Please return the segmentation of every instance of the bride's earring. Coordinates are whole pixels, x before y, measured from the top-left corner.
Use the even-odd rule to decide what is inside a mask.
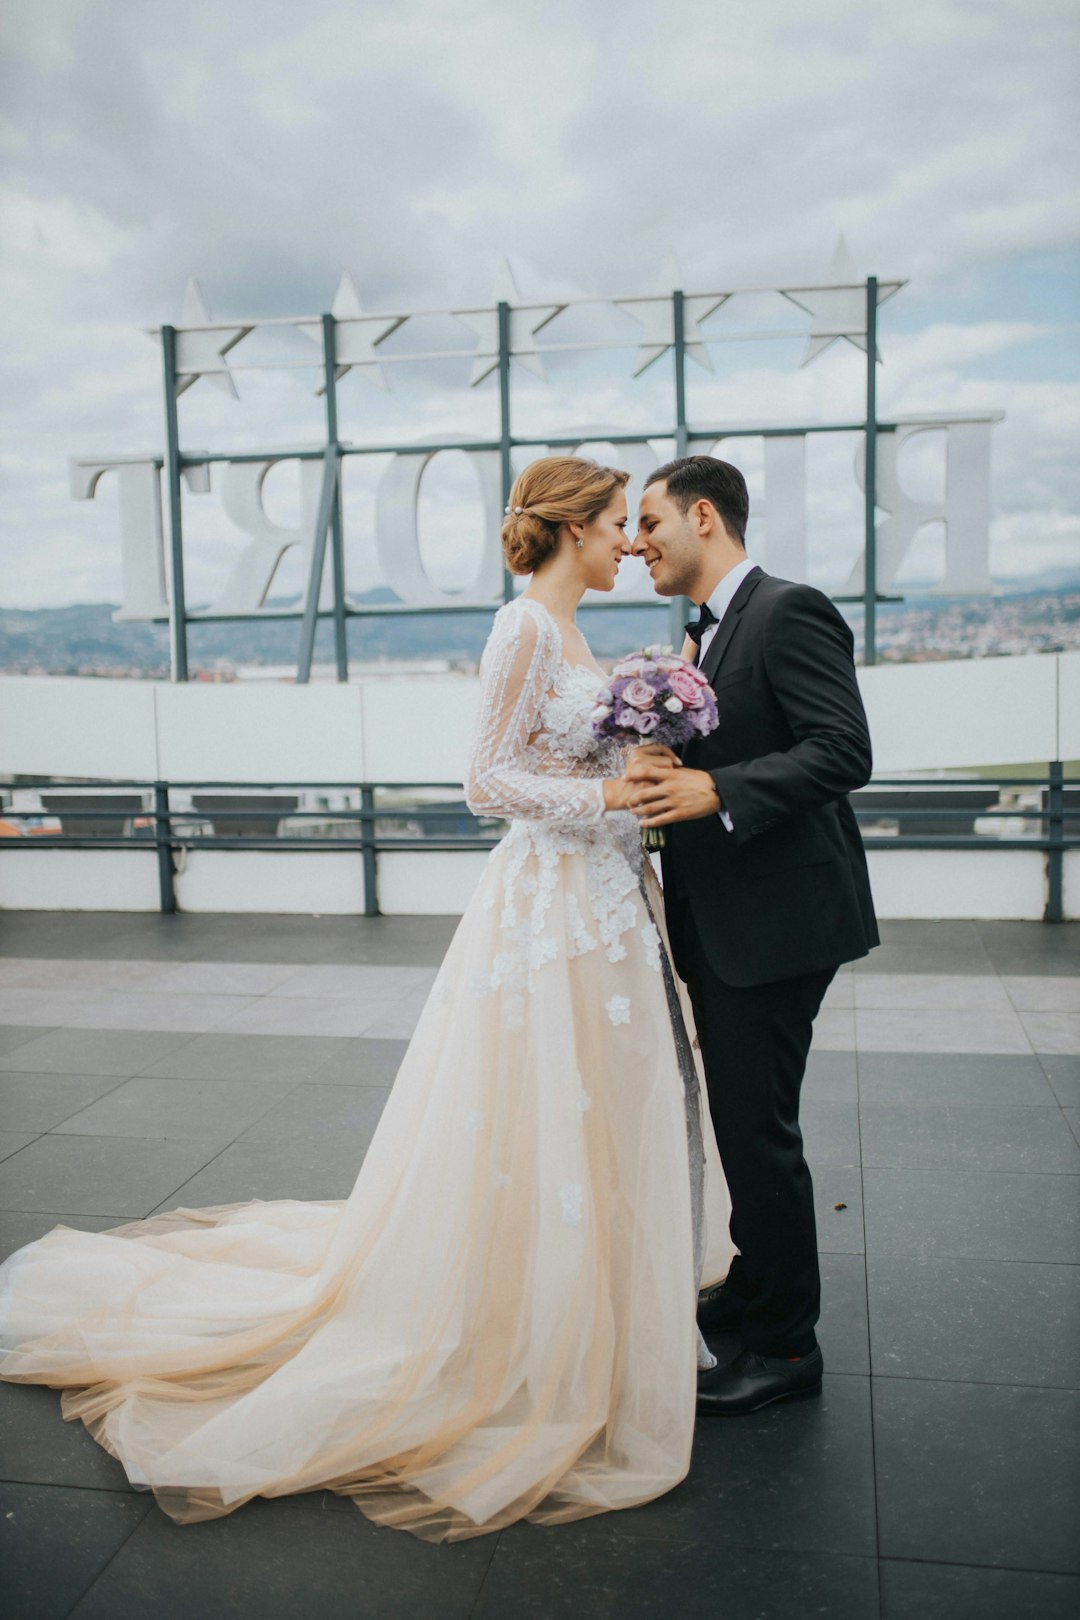
[[[584,538],[578,538],[575,542],[577,549],[584,549]]]

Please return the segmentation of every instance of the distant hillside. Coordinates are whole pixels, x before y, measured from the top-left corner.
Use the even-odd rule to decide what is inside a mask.
[[[1063,572],[1063,588],[1036,590],[990,598],[937,599],[917,596],[880,606],[878,622],[879,658],[891,662],[1002,655],[1080,648],[1080,581]],[[167,627],[142,623],[114,623],[110,604],[82,604],[61,608],[26,610],[0,608],[0,673],[168,678],[170,665]],[[491,621],[490,609],[468,614],[350,620],[348,630],[351,660],[438,658],[472,666],[478,661]],[[227,675],[239,666],[288,665],[296,662],[301,622],[252,619],[235,623],[192,625],[189,630],[189,659],[192,671]],[[611,658],[651,640],[667,639],[666,619],[654,609],[626,608],[584,612],[582,625],[599,656]],[[314,655],[317,663],[333,662],[332,626],[321,621]],[[860,643],[862,609],[849,606],[845,608]],[[367,601],[386,600],[387,592],[371,592]]]
[[[170,665],[168,631],[164,625],[113,621],[113,604],[80,604],[62,608],[33,610],[0,609],[0,671],[8,673],[89,674],[126,674],[148,677],[168,677]],[[480,610],[472,614],[349,620],[349,657],[359,660],[444,658],[463,663],[477,663],[490,627],[492,610]],[[239,622],[189,625],[189,660],[193,670],[227,670],[246,665],[278,665],[296,662],[301,627],[299,620],[250,620]],[[666,638],[664,615],[653,609],[628,609],[586,613],[587,633],[598,654],[615,656],[650,639]],[[333,661],[332,625],[320,620],[315,649],[315,662]],[[389,593],[372,593],[366,600],[385,598]]]

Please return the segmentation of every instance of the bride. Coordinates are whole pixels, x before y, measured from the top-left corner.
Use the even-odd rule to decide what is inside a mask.
[[[677,1485],[689,1468],[698,1366],[713,1364],[694,1326],[697,1287],[724,1277],[730,1257],[727,1194],[706,1113],[704,1145],[697,1075],[661,930],[659,891],[628,805],[622,750],[592,741],[589,718],[604,679],[573,619],[585,589],[612,590],[626,544],[626,474],[569,456],[537,460],[515,482],[502,537],[509,568],[532,578],[523,595],[498,611],[481,666],[481,710],[466,792],[475,813],[510,820],[448,950],[351,1195],[345,1202],[265,1202],[167,1213],[100,1234],[59,1227],[0,1268],[0,1376],[64,1388],[63,1405],[178,1522],[226,1514],[251,1498],[326,1488],[351,1496],[371,1519],[438,1541],[495,1531],[523,1517],[547,1525],[643,1503]]]

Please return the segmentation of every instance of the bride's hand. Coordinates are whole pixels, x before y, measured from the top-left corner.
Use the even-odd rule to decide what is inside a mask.
[[[623,776],[629,776],[635,767],[646,766],[652,770],[681,767],[682,761],[672,750],[662,745],[645,743],[632,749],[626,763]]]

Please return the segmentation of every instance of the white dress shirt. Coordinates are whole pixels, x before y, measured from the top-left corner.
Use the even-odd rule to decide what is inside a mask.
[[[703,664],[710,644],[744,579],[756,565],[748,556],[728,572],[718,584],[708,599],[707,605],[718,622],[708,627],[701,638],[698,665]],[[726,809],[722,809],[719,814],[723,824],[728,832],[734,832],[732,820]]]

